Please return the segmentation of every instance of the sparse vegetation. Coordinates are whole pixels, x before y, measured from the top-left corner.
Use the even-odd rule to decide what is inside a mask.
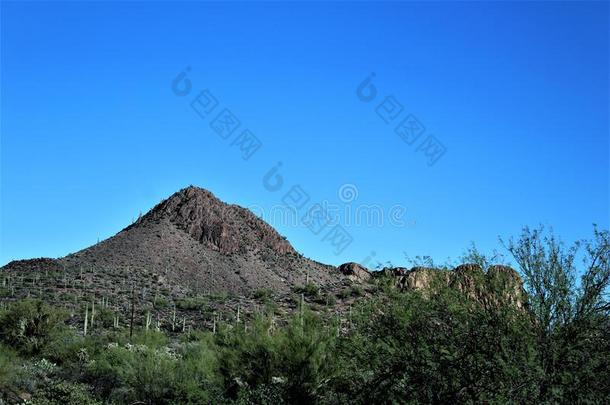
[[[361,286],[357,285],[352,285],[346,288],[345,288],[338,293],[338,297],[342,299],[345,299],[351,297],[360,297],[364,295],[364,290]]]
[[[268,289],[256,289],[253,294],[254,298],[263,302],[266,302],[270,300],[273,294],[272,290]]]
[[[184,310],[202,310],[209,302],[209,300],[201,297],[194,297],[190,298],[186,298],[177,300],[175,304],[177,308]]]
[[[476,300],[464,289],[441,283],[426,291],[393,287],[392,279],[381,275],[365,296],[361,284],[354,283],[341,290],[340,296],[355,298],[338,312],[328,298],[334,297],[311,283],[295,289],[300,301],[292,315],[281,317],[274,311],[245,314],[240,304],[226,312],[216,311],[204,323],[194,324],[181,317],[159,329],[151,311],[165,310],[175,318],[173,305],[161,308],[139,304],[132,336],[126,318],[117,328],[114,309],[107,306],[107,299],[95,305],[95,319],[84,337],[80,318],[76,323],[65,311],[35,299],[16,300],[0,309],[0,399],[6,403],[63,404],[134,404],[282,403],[301,404],[438,403],[608,403],[610,399],[610,323],[608,293],[610,282],[610,240],[608,232],[595,230],[594,239],[567,248],[551,234],[526,228],[520,238],[505,243],[520,268],[527,293],[521,306],[491,298],[507,294],[505,279],[488,277],[494,270],[485,257],[472,249],[485,271],[461,274],[456,280],[463,283],[481,283],[489,299]],[[175,300],[176,308],[186,311],[198,311],[214,302],[208,295]],[[254,292],[255,299],[272,303],[268,289]],[[80,303],[92,314],[92,299]],[[316,302],[310,307],[301,300],[301,294]],[[585,267],[578,268],[576,258],[584,259]],[[242,311],[238,323],[236,307]]]
[[[153,305],[155,309],[160,309],[167,308],[169,305],[169,303],[167,299],[163,297],[156,297],[153,302]]]
[[[298,294],[304,294],[306,297],[315,298],[320,294],[320,290],[318,286],[312,283],[310,283],[303,285],[294,287],[294,292]]]

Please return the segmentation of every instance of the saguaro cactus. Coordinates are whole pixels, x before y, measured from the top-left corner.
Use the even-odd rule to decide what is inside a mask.
[[[176,307],[175,302],[173,306],[172,321],[172,332],[176,331],[175,330],[176,314]]]
[[[352,324],[352,306],[350,303],[349,310],[349,326],[351,330]]]
[[[130,326],[130,340],[131,340],[133,333],[134,318],[135,312],[135,289],[132,285],[131,309]]]
[[[301,293],[300,302],[300,319],[301,327],[303,327],[304,321],[304,295],[305,294]]]
[[[341,336],[340,335],[342,321],[339,313],[337,313],[337,337]]]
[[[267,333],[268,331],[268,336],[272,336],[270,335],[274,332],[276,323],[275,322],[275,317],[273,316],[272,315],[271,320]]]
[[[87,335],[88,323],[88,303],[86,303],[86,307],[84,323],[84,333],[85,337]]]
[[[92,329],[94,324],[95,308],[95,300],[92,300],[92,305],[91,314],[90,325]]]

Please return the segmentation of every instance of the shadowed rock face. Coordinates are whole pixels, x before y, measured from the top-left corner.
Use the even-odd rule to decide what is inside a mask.
[[[178,228],[183,230],[196,240],[205,244],[209,247],[225,254],[242,253],[249,249],[255,251],[263,251],[268,249],[280,255],[297,253],[286,239],[282,237],[269,225],[255,216],[252,212],[239,206],[225,204],[208,191],[203,189],[191,186],[176,193],[152,209],[147,215],[140,219],[139,223],[146,221],[157,221],[166,218]]]
[[[463,264],[456,267],[453,271],[451,285],[472,299],[479,299],[488,293],[485,273],[481,267],[477,264]]]
[[[509,302],[520,308],[524,307],[526,300],[526,295],[523,286],[523,281],[517,272],[509,266],[499,265],[495,265],[488,268],[487,276],[489,288],[499,294],[501,299],[507,302]]]

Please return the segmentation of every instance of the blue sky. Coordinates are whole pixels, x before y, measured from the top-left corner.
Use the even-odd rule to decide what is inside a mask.
[[[376,260],[405,264],[404,255],[430,255],[437,261],[460,255],[472,240],[485,252],[498,247],[498,236],[516,235],[523,225],[546,224],[568,241],[590,236],[592,223],[609,228],[609,3],[561,2],[304,3],[24,2],[2,2],[1,215],[0,265],[17,258],[64,256],[113,235],[174,191],[191,184],[207,188],[223,200],[256,209],[307,256],[331,264],[363,260],[374,250]],[[298,217],[317,203],[340,212],[316,235],[301,219],[295,224],[274,220],[269,214],[295,184],[310,196]],[[210,124],[225,107],[242,123],[227,140],[218,135]],[[398,124],[411,113],[426,129],[415,134],[410,145],[394,132]],[[206,88],[219,104],[203,119],[189,104]],[[263,145],[245,161],[239,138],[247,128]],[[185,97],[174,94],[171,82],[187,67],[191,90]],[[376,97],[367,103],[357,96],[357,88],[372,73]],[[281,190],[270,191],[262,179],[280,161]],[[355,224],[354,213],[373,208],[385,216],[371,224]],[[424,148],[433,138],[445,153],[431,167]],[[327,232],[345,230],[351,243],[334,246]],[[341,189],[358,193],[340,197]]]

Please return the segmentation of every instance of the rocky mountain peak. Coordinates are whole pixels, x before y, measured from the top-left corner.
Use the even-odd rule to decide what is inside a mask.
[[[155,207],[135,224],[148,221],[159,221],[168,220],[178,228],[189,234],[193,239],[225,254],[242,253],[249,251],[259,252],[269,250],[281,255],[297,253],[291,244],[268,224],[256,216],[250,211],[241,207],[224,203],[208,190],[193,186],[189,186],[175,193]]]

